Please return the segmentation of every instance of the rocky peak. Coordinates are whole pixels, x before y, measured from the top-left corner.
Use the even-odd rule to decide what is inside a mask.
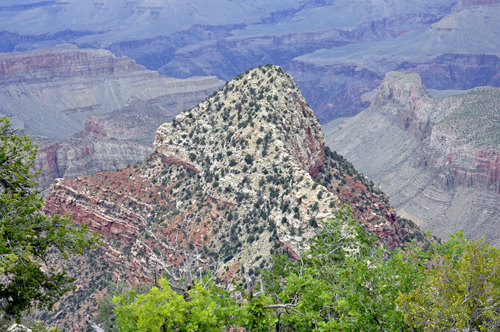
[[[321,225],[323,221],[336,213],[341,203],[351,205],[357,219],[366,231],[376,234],[380,244],[390,248],[401,246],[413,238],[421,239],[422,235],[414,226],[398,219],[386,196],[339,155],[324,147],[324,139],[322,130],[300,93],[292,78],[279,67],[269,65],[246,71],[195,107],[180,113],[172,122],[161,125],[156,132],[155,153],[146,160],[125,169],[57,181],[45,202],[45,210],[50,213],[71,213],[75,223],[87,222],[93,230],[102,234],[107,244],[103,258],[111,264],[106,275],[113,275],[113,280],[124,279],[135,283],[154,280],[149,266],[151,262],[146,249],[137,245],[136,238],[148,243],[147,227],[163,237],[187,216],[192,220],[191,236],[198,244],[205,254],[221,259],[224,263],[217,272],[219,279],[241,278],[244,270],[251,274],[270,265],[270,255],[284,249],[293,257]]]
[[[387,104],[397,105],[409,108],[416,109],[416,104],[431,97],[423,85],[420,76],[416,73],[406,73],[393,71],[387,73],[375,96],[372,101],[372,104],[377,107],[381,107]]]
[[[422,83],[420,76],[416,73],[388,72],[372,100],[371,109],[382,113],[400,126],[404,130],[408,131],[419,140],[423,140],[431,135],[431,124],[433,120],[431,116],[433,112],[432,101],[432,97],[425,88]]]
[[[338,198],[320,186],[311,187],[315,177],[324,165],[324,134],[312,111],[307,105],[292,77],[278,67],[268,66],[250,70],[236,78],[197,106],[181,113],[170,123],[163,124],[157,131],[154,145],[156,152],[168,161],[182,165],[198,174],[198,183],[210,197],[238,206],[238,216],[267,228],[270,223],[275,224],[281,241],[296,245],[305,236],[312,234],[312,227],[307,223],[314,218],[324,218],[335,212]],[[267,206],[264,218],[255,218],[251,212],[258,200]],[[254,246],[259,251],[268,246],[264,242]],[[303,229],[301,236],[290,229]],[[325,192],[325,196],[319,200],[320,192]]]
[[[325,149],[322,129],[300,93],[292,78],[279,67],[269,65],[246,71],[200,104],[177,115],[171,123],[165,123],[158,128],[154,145],[156,153],[145,162],[109,176],[102,173],[86,178],[63,180],[54,185],[46,203],[47,211],[60,213],[73,212],[78,222],[90,222],[91,227],[105,235],[128,239],[141,235],[135,229],[142,226],[134,222],[129,230],[124,226],[130,223],[130,213],[140,214],[145,226],[148,220],[165,220],[161,224],[168,228],[180,217],[180,211],[188,211],[203,224],[198,231],[205,235],[204,242],[211,250],[226,256],[227,267],[256,264],[250,257],[257,256],[266,257],[280,246],[285,246],[293,252],[310,236],[321,221],[334,215],[341,202],[354,205],[362,222],[370,232],[385,231],[379,234],[382,244],[394,247],[402,244],[411,230],[398,231],[394,212],[390,211],[388,199],[349,165],[343,158]],[[382,198],[382,202],[372,211],[366,207]],[[213,202],[224,214],[213,212]],[[80,220],[91,217],[92,221]],[[232,239],[226,243],[225,237]],[[103,223],[95,220],[108,220]]]
[[[167,123],[158,128],[156,141],[154,145],[157,152],[166,156],[193,165],[198,171],[208,164],[207,160],[217,161],[208,167],[213,171],[218,168],[223,167],[232,160],[242,160],[248,155],[257,165],[270,164],[288,165],[300,168],[315,177],[324,164],[324,136],[321,128],[312,111],[307,105],[291,76],[285,73],[278,67],[263,67],[248,71],[225,86],[223,90],[216,93],[199,105],[178,115],[172,123]]]

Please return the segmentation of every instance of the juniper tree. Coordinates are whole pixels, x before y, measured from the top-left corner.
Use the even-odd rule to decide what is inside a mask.
[[[39,308],[51,308],[67,291],[71,290],[75,278],[69,277],[60,263],[62,259],[66,259],[72,254],[83,254],[84,250],[98,243],[98,234],[92,234],[86,224],[76,225],[71,222],[71,216],[47,216],[41,213],[44,200],[35,188],[37,184],[33,177],[40,172],[32,172],[37,151],[36,147],[28,136],[17,136],[8,119],[3,117],[0,121],[0,283],[0,328],[14,319],[19,320],[23,312],[35,305]]]

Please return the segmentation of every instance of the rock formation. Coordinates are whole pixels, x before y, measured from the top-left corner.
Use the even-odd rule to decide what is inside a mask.
[[[8,115],[23,123],[26,130],[30,133],[52,139],[65,139],[82,130],[84,121],[91,115],[104,114],[124,107],[137,99],[152,103],[174,114],[198,102],[214,90],[220,87],[222,82],[214,77],[192,78],[182,80],[165,77],[154,71],[147,70],[128,57],[116,57],[107,50],[79,49],[72,45],[60,46],[32,51],[0,54],[0,89],[1,115]]]
[[[146,159],[153,151],[153,149],[136,143],[124,141],[91,138],[87,139],[51,140],[34,141],[39,145],[37,157],[35,161],[35,169],[41,169],[41,173],[36,179],[40,186],[48,186],[53,183],[56,178],[71,178],[83,175],[93,174],[99,172],[122,168],[126,167],[139,161]]]
[[[270,265],[270,254],[284,249],[294,258],[324,220],[332,216],[342,204],[349,204],[365,230],[378,236],[378,244],[391,248],[403,246],[412,239],[423,241],[422,233],[410,223],[396,217],[387,196],[337,154],[324,147],[324,136],[320,126],[291,77],[280,68],[271,65],[246,71],[200,104],[177,115],[172,122],[161,125],[156,132],[155,153],[146,160],[124,169],[56,181],[46,199],[44,209],[48,213],[71,213],[75,223],[87,223],[93,230],[102,234],[106,245],[99,255],[110,267],[99,267],[99,278],[137,282],[154,279],[148,252],[137,240],[152,241],[145,233],[148,228],[160,236],[165,236],[187,216],[193,221],[190,233],[206,254],[221,258],[225,264],[217,271],[220,280],[239,279],[243,268],[251,273]],[[91,298],[79,310],[93,310]],[[54,316],[46,316],[46,323],[55,324]],[[67,319],[75,322],[76,314]],[[64,299],[59,306],[68,306]]]
[[[106,50],[79,49],[70,45],[62,45],[57,47],[27,52],[0,54],[0,116],[10,116],[15,127],[31,135],[40,148],[35,166],[43,171],[37,179],[41,186],[48,186],[57,178],[75,177],[124,167],[144,159],[153,152],[151,145],[154,139],[154,132],[161,124],[169,121],[183,109],[195,105],[210,93],[221,86],[222,82],[213,77],[192,78],[184,80],[168,78],[146,69],[128,57],[116,57]]]
[[[369,108],[351,119],[345,121],[331,132],[326,134],[328,145],[351,161],[355,167],[374,180],[388,194],[399,215],[413,220],[423,228],[428,229],[435,235],[446,238],[449,234],[462,229],[468,237],[476,238],[484,236],[496,246],[500,246],[500,234],[498,230],[500,198],[499,156],[500,152],[498,104],[500,100],[500,88],[477,88],[462,94],[443,98],[433,98],[423,86],[419,75],[389,72],[376,93]]]

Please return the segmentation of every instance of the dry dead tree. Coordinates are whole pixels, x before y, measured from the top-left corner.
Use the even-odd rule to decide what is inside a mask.
[[[86,322],[89,327],[95,332],[105,332],[104,330],[99,327],[96,323],[91,320],[89,315],[87,315],[87,319],[88,318]]]

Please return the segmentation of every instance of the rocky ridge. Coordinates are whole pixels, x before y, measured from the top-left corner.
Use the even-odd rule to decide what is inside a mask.
[[[124,280],[134,283],[153,280],[149,254],[136,240],[151,241],[146,234],[147,227],[163,237],[185,217],[189,216],[193,222],[190,234],[206,254],[223,259],[224,264],[218,272],[220,281],[241,277],[243,270],[253,274],[270,265],[269,255],[283,248],[293,257],[324,219],[332,216],[342,203],[352,207],[356,217],[366,231],[376,233],[380,244],[392,248],[404,246],[412,239],[423,241],[422,233],[411,223],[396,217],[395,210],[391,208],[388,197],[340,156],[325,147],[322,129],[291,77],[280,68],[271,65],[246,71],[198,105],[179,114],[173,121],[158,128],[154,145],[155,153],[146,160],[124,169],[56,181],[43,207],[47,213],[71,213],[75,223],[88,223],[93,230],[103,235],[106,245],[100,255],[110,265],[94,276],[97,284],[111,276],[113,281]],[[67,321],[77,322],[78,315],[94,305],[90,298]],[[46,322],[52,325],[63,324],[47,314]],[[60,307],[67,307],[70,300],[60,301]]]
[[[500,100],[500,88],[477,88],[463,94],[442,98],[433,98],[424,87],[418,74],[405,74],[397,72],[389,72],[375,95],[369,108],[353,118],[345,121],[330,133],[326,133],[328,145],[342,154],[364,173],[371,177],[387,193],[401,216],[412,219],[424,229],[430,229],[433,234],[445,238],[451,233],[463,229],[466,235],[473,238],[484,236],[496,246],[500,246],[500,235],[498,231],[500,194],[499,187],[499,169],[498,104]]]

